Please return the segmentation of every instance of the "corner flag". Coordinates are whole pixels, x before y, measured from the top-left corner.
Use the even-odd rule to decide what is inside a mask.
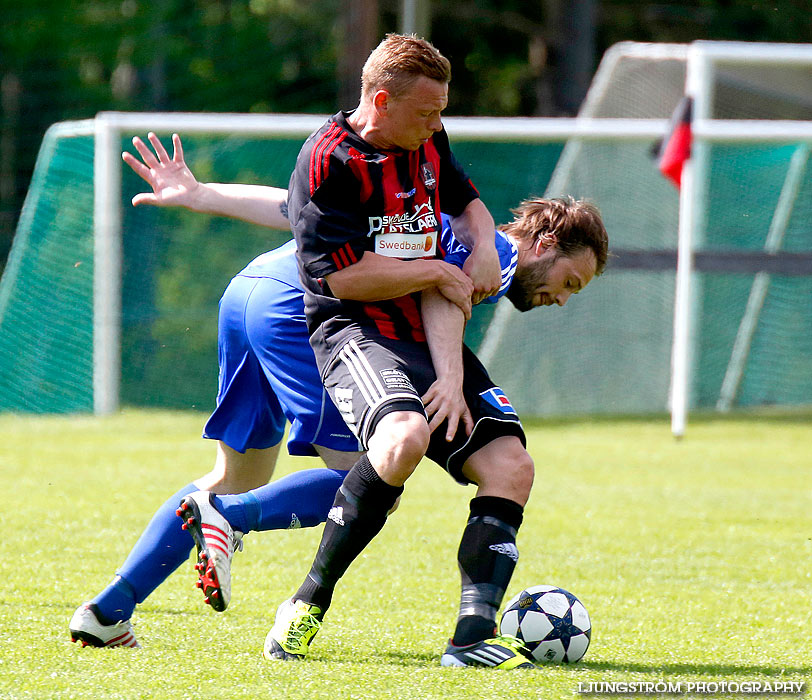
[[[666,136],[654,145],[652,152],[657,161],[658,168],[660,172],[680,187],[683,163],[690,157],[691,139],[692,97],[684,96],[678,104],[672,115]]]

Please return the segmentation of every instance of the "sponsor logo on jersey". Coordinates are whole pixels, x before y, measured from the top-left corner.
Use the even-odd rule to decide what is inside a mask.
[[[343,518],[343,506],[333,506],[330,510],[327,517],[330,520],[341,526],[345,525]]]
[[[298,517],[295,513],[292,513],[291,521],[287,529],[301,529],[302,527],[301,523]]]
[[[416,258],[433,257],[436,249],[436,241],[433,236],[423,233],[416,234],[398,234],[376,235],[375,240],[375,253],[389,257],[406,258]]]
[[[488,403],[502,411],[504,413],[513,415],[517,415],[517,414],[509,399],[499,387],[494,387],[480,394]]]
[[[519,558],[519,553],[515,543],[501,543],[490,545],[489,549],[505,555],[515,562],[517,562]]]
[[[402,192],[396,193],[396,198],[400,199],[412,197],[416,192],[416,188],[414,188],[408,192]]]
[[[430,202],[424,202],[417,205],[414,211],[397,214],[369,217],[369,230],[368,235],[409,234],[414,234],[437,230],[438,226],[437,218]]]

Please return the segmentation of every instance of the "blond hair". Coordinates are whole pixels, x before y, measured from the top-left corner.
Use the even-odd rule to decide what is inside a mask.
[[[370,96],[380,89],[385,89],[394,97],[400,96],[421,76],[447,84],[451,79],[451,63],[431,43],[415,35],[389,34],[370,54],[362,70],[362,97]]]

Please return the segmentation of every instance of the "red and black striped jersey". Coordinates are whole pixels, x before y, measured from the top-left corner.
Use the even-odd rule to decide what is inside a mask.
[[[288,215],[297,245],[301,280],[305,291],[305,310],[311,334],[321,325],[325,333],[332,334],[350,323],[375,324],[385,337],[425,341],[417,294],[371,304],[334,298],[323,278],[356,262],[368,251],[403,259],[445,257],[439,241],[442,224],[440,211],[457,217],[479,194],[451,152],[445,130],[436,134],[416,151],[379,151],[358,136],[347,122],[348,113],[340,112],[332,117],[307,140],[300,152],[289,185]]]

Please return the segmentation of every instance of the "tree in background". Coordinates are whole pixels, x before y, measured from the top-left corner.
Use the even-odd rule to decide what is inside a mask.
[[[92,117],[101,110],[150,111],[306,112],[327,113],[335,108],[339,79],[336,68],[346,33],[340,21],[344,4],[336,0],[305,2],[282,0],[88,0],[70,4],[55,0],[32,0],[5,8],[0,33],[0,89],[3,107],[0,140],[0,265],[7,255],[17,218],[44,132],[53,122]]]
[[[325,113],[354,106],[358,93],[357,73],[368,52],[386,32],[400,30],[404,0],[80,0],[71,4],[57,0],[30,0],[4,5],[0,38],[0,264],[5,259],[42,135],[54,121],[91,117],[101,110],[138,110]],[[699,0],[692,2],[625,0],[418,0],[432,41],[451,59],[454,76],[448,114],[570,116],[577,111],[601,54],[617,40],[680,41],[707,39],[807,42],[812,40],[812,14],[806,1],[786,0],[755,4],[750,0]]]

